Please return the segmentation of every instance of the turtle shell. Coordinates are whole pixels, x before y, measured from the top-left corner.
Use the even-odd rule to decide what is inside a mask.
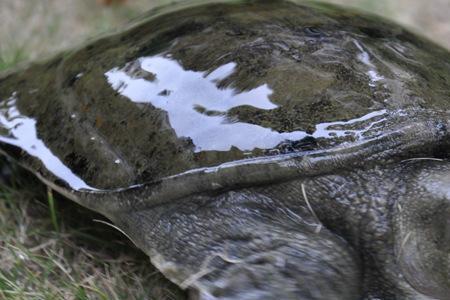
[[[110,189],[157,181],[166,177],[232,162],[237,165],[255,158],[314,152],[376,138],[386,132],[389,122],[411,122],[412,112],[417,110],[446,111],[450,102],[450,55],[446,50],[399,27],[378,18],[328,5],[286,1],[217,2],[204,4],[183,4],[154,11],[123,31],[97,40],[75,50],[66,52],[51,60],[3,77],[0,81],[0,142],[3,150],[46,178],[74,189]]]

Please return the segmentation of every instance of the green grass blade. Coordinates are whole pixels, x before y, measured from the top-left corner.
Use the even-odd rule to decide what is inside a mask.
[[[47,193],[47,199],[49,207],[50,215],[53,226],[55,230],[55,231],[59,232],[59,227],[56,210],[55,203],[55,202],[52,189],[49,187],[48,186]]]

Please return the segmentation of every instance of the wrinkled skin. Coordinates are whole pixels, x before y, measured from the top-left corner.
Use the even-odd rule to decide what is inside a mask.
[[[331,6],[287,1],[251,1],[188,5],[158,9],[122,32],[101,39],[45,62],[0,76],[0,150],[36,174],[43,182],[80,204],[106,215],[149,255],[153,264],[170,280],[190,292],[191,299],[444,299],[450,294],[450,140],[450,55],[446,50],[382,20]]]

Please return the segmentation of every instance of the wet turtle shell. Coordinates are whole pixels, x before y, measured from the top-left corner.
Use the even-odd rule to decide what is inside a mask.
[[[408,156],[410,152],[426,153],[428,140],[434,140],[446,130],[447,111],[450,100],[450,56],[447,51],[388,22],[329,5],[287,1],[243,1],[180,5],[155,11],[123,31],[100,39],[19,72],[3,75],[0,80],[0,117],[2,150],[36,172],[48,183],[71,190],[98,190],[124,188],[148,182],[158,183],[175,178],[195,178],[193,182],[184,180],[168,189],[187,189],[185,193],[203,189],[205,185],[220,188],[235,184],[248,184],[313,173],[325,162],[347,167],[383,157]],[[409,124],[423,124],[408,132]]]

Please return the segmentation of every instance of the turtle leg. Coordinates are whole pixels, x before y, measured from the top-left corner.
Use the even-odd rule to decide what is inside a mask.
[[[395,252],[402,273],[411,286],[424,294],[437,299],[447,299],[450,292],[450,163],[443,161],[416,161],[405,168],[405,178],[408,178],[405,189],[405,193],[398,198],[394,216],[396,243]]]
[[[188,288],[192,291],[191,299],[341,299],[361,299],[361,272],[358,258],[346,242],[318,224],[308,210],[288,207],[256,190],[249,189],[229,192],[213,196],[198,196],[145,210],[120,213],[112,216],[113,221],[126,232],[135,243],[148,253],[154,265],[168,278],[183,288]]]

